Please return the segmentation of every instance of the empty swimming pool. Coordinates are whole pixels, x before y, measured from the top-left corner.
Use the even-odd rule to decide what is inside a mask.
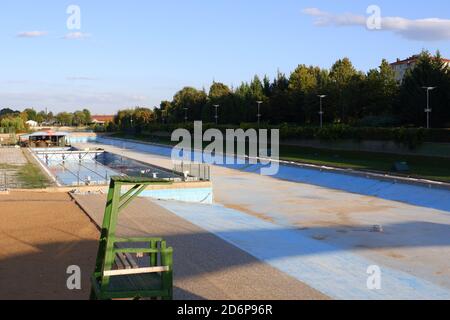
[[[143,177],[163,179],[171,181],[182,181],[182,177],[179,174],[146,164],[141,163],[115,154],[105,152],[102,150],[80,150],[73,148],[57,148],[55,149],[31,149],[37,157],[55,179],[58,184],[62,186],[102,185],[108,185],[111,176],[118,176]]]

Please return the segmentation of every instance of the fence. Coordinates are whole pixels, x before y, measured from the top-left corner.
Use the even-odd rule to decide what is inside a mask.
[[[0,190],[16,189],[21,187],[21,185],[17,180],[17,174],[6,170],[0,170]]]
[[[174,169],[175,172],[178,172],[183,174],[187,173],[188,176],[194,177],[200,179],[198,180],[206,181],[210,181],[211,179],[211,170],[210,166],[206,164],[194,163],[186,163],[182,162],[181,164],[175,164]]]
[[[0,134],[14,134],[16,133],[16,129],[12,127],[0,127]]]

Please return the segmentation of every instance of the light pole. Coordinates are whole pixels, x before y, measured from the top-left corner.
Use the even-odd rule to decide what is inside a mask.
[[[319,113],[320,117],[320,127],[323,128],[323,113],[324,115],[323,108],[323,99],[327,97],[326,95],[318,95],[318,96],[320,99],[320,109]]]
[[[136,133],[136,131],[132,129],[134,128],[133,125],[134,119],[133,121],[133,116],[131,116],[130,119],[130,133],[134,133],[132,132]]]
[[[261,112],[260,111],[261,103],[262,105],[263,101],[257,101],[258,107],[257,117],[258,119],[258,127],[260,127]]]
[[[430,115],[432,111],[432,108],[431,110],[429,101],[430,95],[430,91],[431,91],[437,88],[435,87],[421,87],[427,91],[427,109],[426,107],[425,112],[427,115],[427,129],[430,129]]]
[[[162,123],[165,124],[166,124],[166,122],[167,110],[162,110],[161,114],[162,116]]]
[[[213,105],[215,108],[215,117],[216,125],[218,125],[218,118],[219,120],[218,112],[218,108],[221,106],[217,104],[218,105]]]
[[[187,123],[188,119],[188,108],[183,108],[185,112],[185,117],[184,120],[185,118],[185,123]]]

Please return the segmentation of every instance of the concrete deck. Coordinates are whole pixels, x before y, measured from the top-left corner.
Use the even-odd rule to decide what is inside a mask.
[[[244,299],[255,300],[266,299],[270,300],[327,299],[325,295],[263,262],[207,231],[179,217],[147,199],[139,198],[121,213],[118,228],[118,236],[125,237],[157,236],[166,239],[169,245],[174,247],[174,293],[175,299],[190,299],[194,300],[203,299]],[[80,195],[74,195],[75,199],[97,224],[101,225],[103,218],[106,197],[97,195],[84,196]]]

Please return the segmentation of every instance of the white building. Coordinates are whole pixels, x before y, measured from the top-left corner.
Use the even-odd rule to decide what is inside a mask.
[[[26,122],[27,125],[32,128],[38,127],[38,123],[36,121],[30,120]]]
[[[403,80],[405,76],[407,71],[412,70],[417,64],[418,60],[420,56],[419,55],[415,55],[413,56],[408,58],[404,60],[397,59],[397,61],[391,64],[392,69],[395,71],[396,75],[396,80],[401,83]],[[450,66],[450,60],[446,59],[443,59],[444,63],[448,66]]]

